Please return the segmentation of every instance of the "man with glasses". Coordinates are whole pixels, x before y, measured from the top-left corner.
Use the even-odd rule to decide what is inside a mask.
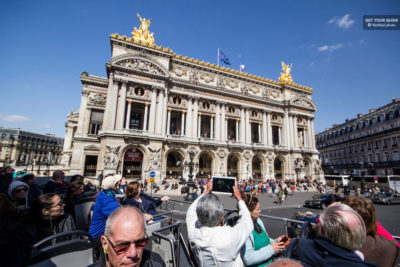
[[[147,266],[160,267],[165,265],[160,255],[145,249],[148,239],[148,238],[145,232],[145,221],[144,216],[137,208],[130,206],[123,206],[115,210],[107,219],[105,229],[104,235],[101,236],[101,241],[103,250],[103,254],[99,261],[94,264],[90,265],[90,267],[103,266],[111,267],[124,266]]]

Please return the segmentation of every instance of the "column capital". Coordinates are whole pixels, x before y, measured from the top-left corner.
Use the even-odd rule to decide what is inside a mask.
[[[168,109],[169,114],[172,110],[171,108],[168,108]]]
[[[128,104],[132,104],[134,102],[130,99],[127,100]]]
[[[213,114],[212,113],[211,118],[214,118],[216,116]]]
[[[182,110],[182,113],[185,114],[187,112],[184,110]]]
[[[145,105],[147,108],[150,104],[146,102]]]
[[[235,121],[240,122],[240,119],[238,118],[235,119],[237,120]]]
[[[225,117],[225,119],[227,122],[229,118],[227,117]]]
[[[264,124],[262,122],[258,122],[259,126],[260,125]]]
[[[198,116],[199,117],[203,116],[202,115],[199,111]]]

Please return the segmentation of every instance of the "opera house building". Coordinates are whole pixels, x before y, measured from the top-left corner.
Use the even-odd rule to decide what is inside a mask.
[[[100,77],[84,72],[80,75],[82,94],[79,109],[68,114],[62,160],[63,169],[70,174],[80,173],[88,177],[94,177],[120,171],[126,178],[148,178],[151,171],[156,172],[156,179],[187,177],[188,171],[189,151],[193,151],[196,177],[206,177],[215,175],[236,177],[241,180],[252,179],[299,179],[306,176],[318,180],[322,174],[314,139],[314,114],[316,107],[312,100],[313,89],[293,83],[290,72],[292,67],[281,62],[283,69],[278,81],[268,79],[176,54],[171,49],[156,45],[152,34],[149,30],[150,21],[138,16],[142,25],[132,32],[132,37],[110,34],[111,58],[106,64],[107,77]]]

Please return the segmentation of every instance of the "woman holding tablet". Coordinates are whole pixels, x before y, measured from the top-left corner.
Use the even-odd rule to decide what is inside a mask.
[[[246,205],[250,212],[251,217],[254,225],[254,229],[246,241],[241,250],[241,256],[243,261],[246,266],[266,266],[272,262],[272,256],[277,253],[278,253],[284,249],[284,244],[287,242],[280,242],[287,236],[281,236],[276,239],[271,239],[268,235],[265,229],[263,222],[259,219],[261,211],[259,201],[257,197],[253,195],[248,194],[244,194],[243,199]]]

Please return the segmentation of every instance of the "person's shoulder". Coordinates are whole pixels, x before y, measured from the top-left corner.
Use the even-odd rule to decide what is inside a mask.
[[[165,267],[166,265],[163,259],[162,258],[159,254],[149,250],[144,249],[146,250],[143,251],[142,260],[142,261],[140,265],[142,267]]]

